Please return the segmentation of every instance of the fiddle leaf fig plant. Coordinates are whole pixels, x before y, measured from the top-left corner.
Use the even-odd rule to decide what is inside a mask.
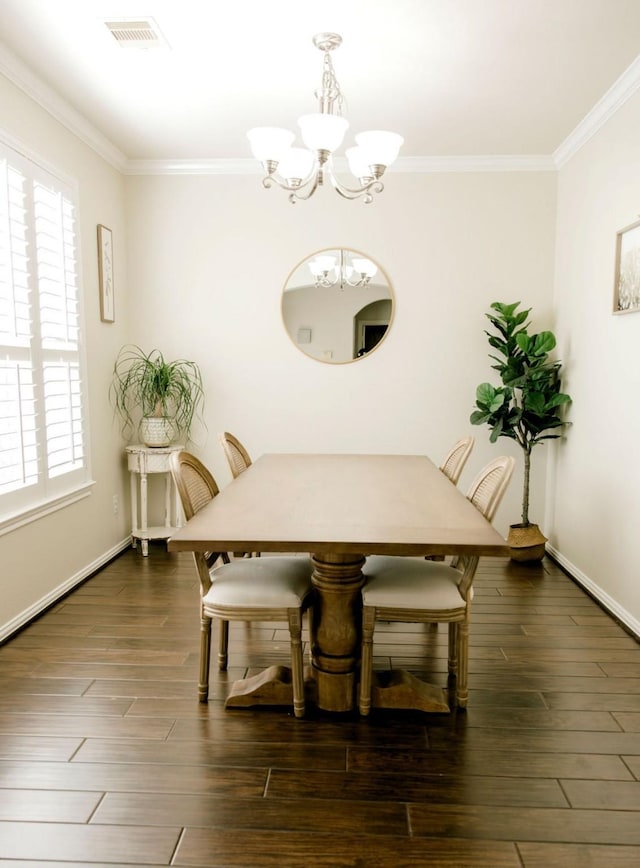
[[[488,424],[491,430],[490,441],[495,442],[502,436],[516,441],[523,451],[524,461],[524,477],[522,507],[522,526],[529,527],[529,503],[531,456],[533,448],[546,440],[561,437],[561,429],[567,424],[561,415],[561,408],[572,400],[570,396],[562,392],[560,377],[561,362],[551,359],[549,355],[556,345],[556,338],[550,330],[530,335],[528,331],[530,309],[519,311],[520,301],[509,304],[494,302],[486,315],[494,329],[493,333],[485,330],[489,344],[498,354],[489,357],[497,363],[491,366],[500,374],[501,385],[495,386],[487,382],[480,384],[476,391],[476,408],[469,417],[473,425]]]
[[[135,421],[139,416],[143,418],[163,418],[170,421],[174,434],[180,434],[188,438],[194,418],[202,410],[204,403],[204,393],[201,373],[198,365],[193,361],[182,359],[167,361],[160,350],[154,349],[147,353],[135,345],[126,345],[121,349],[115,362],[110,390],[110,397],[116,412],[122,419],[124,433],[135,428]]]

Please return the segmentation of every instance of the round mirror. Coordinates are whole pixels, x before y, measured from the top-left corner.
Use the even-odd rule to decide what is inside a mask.
[[[285,284],[282,299],[282,314],[285,327],[292,341],[305,354],[320,361],[337,364],[354,361],[367,355],[382,342],[393,318],[393,296],[390,282],[379,264],[363,253],[351,249],[335,248],[319,251],[300,262],[290,274]]]

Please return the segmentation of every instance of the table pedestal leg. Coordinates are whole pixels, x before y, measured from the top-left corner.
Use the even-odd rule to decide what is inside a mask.
[[[364,581],[361,569],[365,561],[364,555],[354,554],[319,554],[312,557],[314,568],[312,582],[316,590],[316,597],[313,604],[311,629],[313,674],[316,684],[316,701],[319,708],[329,711],[340,712],[353,710],[355,702],[355,690],[360,650],[361,589]]]

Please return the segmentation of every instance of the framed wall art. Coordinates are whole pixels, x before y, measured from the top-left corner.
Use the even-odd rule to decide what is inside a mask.
[[[616,258],[613,313],[627,313],[640,311],[640,220],[617,232]]]
[[[101,321],[111,323],[115,321],[114,287],[113,280],[113,250],[112,233],[110,228],[98,223],[97,230],[99,279],[100,309]]]

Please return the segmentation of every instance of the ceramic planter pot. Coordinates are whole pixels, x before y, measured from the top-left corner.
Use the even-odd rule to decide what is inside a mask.
[[[140,427],[140,436],[144,445],[151,447],[164,447],[170,445],[175,437],[175,429],[170,419],[163,417],[145,417],[141,420]]]
[[[511,549],[510,554],[512,560],[523,562],[529,562],[540,561],[544,557],[545,551],[545,544],[547,539],[540,530],[537,524],[524,525],[520,524],[514,524],[510,526],[507,542]]]

